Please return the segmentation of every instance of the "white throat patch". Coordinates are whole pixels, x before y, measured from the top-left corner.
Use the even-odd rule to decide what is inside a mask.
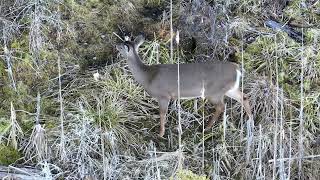
[[[202,84],[202,88],[200,92],[201,94],[201,98],[204,99],[205,98],[205,94],[204,81]]]

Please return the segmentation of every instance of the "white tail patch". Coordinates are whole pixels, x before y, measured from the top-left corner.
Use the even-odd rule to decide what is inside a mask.
[[[237,71],[237,75],[235,84],[234,85],[227,93],[230,92],[232,92],[238,89],[239,89],[240,84],[241,72],[239,70],[235,70]]]

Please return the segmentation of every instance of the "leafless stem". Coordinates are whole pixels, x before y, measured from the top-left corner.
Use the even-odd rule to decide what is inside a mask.
[[[62,88],[61,76],[61,72],[60,55],[58,58],[58,73],[59,93],[60,111],[60,144],[60,159],[62,160],[66,157],[65,144],[64,124],[64,110],[63,105]]]

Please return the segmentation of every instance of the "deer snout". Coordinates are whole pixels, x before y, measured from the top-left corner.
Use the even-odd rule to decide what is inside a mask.
[[[118,51],[121,51],[123,49],[123,45],[121,44],[116,44],[116,46],[115,46]]]
[[[128,45],[124,44],[118,44],[117,43],[116,48],[122,56],[126,57],[128,55],[129,51],[130,50]]]

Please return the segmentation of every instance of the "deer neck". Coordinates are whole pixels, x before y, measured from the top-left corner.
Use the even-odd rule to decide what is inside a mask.
[[[147,73],[147,65],[144,64],[141,60],[138,54],[134,51],[132,55],[128,56],[127,62],[130,69],[136,81],[141,84],[144,85],[145,81],[146,83]]]

